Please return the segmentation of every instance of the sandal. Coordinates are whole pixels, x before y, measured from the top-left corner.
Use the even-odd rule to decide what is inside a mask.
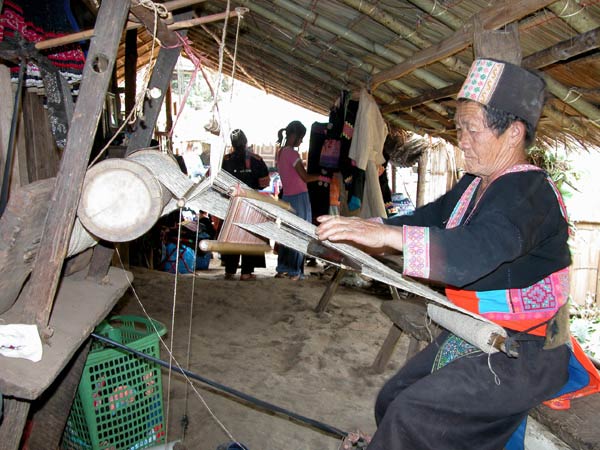
[[[287,273],[283,272],[277,272],[275,276],[273,277],[276,278],[287,278]]]
[[[240,277],[240,281],[247,281],[256,280],[256,275],[252,274],[242,274]]]
[[[225,273],[224,278],[226,280],[235,280],[235,274]]]

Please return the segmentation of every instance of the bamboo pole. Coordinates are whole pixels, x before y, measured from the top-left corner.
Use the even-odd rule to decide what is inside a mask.
[[[224,242],[213,240],[201,240],[199,243],[200,250],[207,252],[212,251],[224,254],[233,254],[256,255],[261,255],[272,250],[268,244],[251,244],[228,242]]]
[[[44,50],[85,40],[91,39],[94,35],[94,29],[90,29],[55,38],[42,41],[35,44],[35,48],[38,50]],[[227,15],[226,13],[219,13],[173,23],[167,26],[169,30],[174,31],[216,21],[224,20]],[[130,30],[141,28],[144,24],[132,22],[127,22],[125,29]],[[235,11],[230,12],[228,17],[231,18],[239,14]]]

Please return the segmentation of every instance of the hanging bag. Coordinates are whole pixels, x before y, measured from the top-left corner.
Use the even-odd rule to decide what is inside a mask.
[[[324,168],[338,169],[339,165],[341,143],[340,140],[334,139],[326,139],[323,145],[321,150],[320,161],[320,166]]]

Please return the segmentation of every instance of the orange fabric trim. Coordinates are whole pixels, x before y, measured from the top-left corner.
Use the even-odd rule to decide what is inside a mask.
[[[575,338],[571,337],[572,350],[576,358],[588,373],[590,380],[588,385],[575,392],[565,394],[559,397],[544,402],[544,404],[552,409],[559,410],[570,409],[570,400],[600,392],[600,374]]]
[[[475,291],[469,291],[461,290],[454,288],[450,287],[446,287],[446,295],[451,302],[456,305],[462,308],[474,313],[479,314],[478,299]]]

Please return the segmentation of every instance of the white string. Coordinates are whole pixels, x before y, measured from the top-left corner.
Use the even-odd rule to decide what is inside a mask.
[[[487,361],[488,367],[490,371],[494,376],[494,380],[495,384],[499,386],[501,384],[501,380],[497,374],[493,369],[491,363],[491,357],[492,353],[490,351],[488,354]],[[499,336],[495,335],[491,346],[495,348],[496,341],[498,337]]]
[[[181,371],[184,370],[176,359],[159,332],[157,328],[138,295],[124,267],[118,248],[115,248],[119,261],[133,294],[137,301],[145,316],[149,321],[153,328],[164,349],[169,353],[170,358]],[[239,443],[223,423],[219,419],[209,406],[204,398],[197,389],[194,383],[185,373],[181,372],[181,373],[198,398],[206,409],[212,418],[229,438],[233,442]],[[195,278],[196,274],[192,274]]]
[[[192,333],[193,314],[194,306],[195,284],[196,279],[195,272],[195,266],[194,268],[194,275],[192,278],[192,289],[190,301],[189,315],[188,334],[187,348],[186,361],[186,367],[189,371],[190,367],[191,343]],[[199,232],[200,228],[199,215],[196,221],[196,231],[194,248],[196,253],[198,250]],[[187,417],[188,407],[188,399],[189,393],[188,386],[186,383],[185,396],[184,413]],[[185,438],[185,428],[183,435]]]
[[[181,228],[182,210],[180,207],[179,212],[179,223],[176,250],[174,263],[175,267],[175,271],[171,320],[170,345],[169,355],[170,355],[169,361],[167,385],[167,402],[166,417],[165,421],[166,425],[165,434],[165,442],[168,442],[168,437],[170,410],[170,399],[171,387],[172,371],[173,351],[174,345],[175,315],[177,295],[177,290],[179,270],[178,271],[179,263],[179,257],[181,234]]]

